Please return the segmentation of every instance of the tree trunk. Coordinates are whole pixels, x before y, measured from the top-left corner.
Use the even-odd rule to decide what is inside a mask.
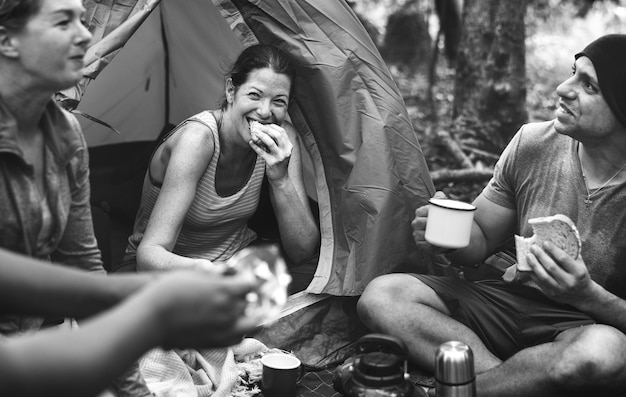
[[[527,121],[525,75],[525,31],[524,18],[528,0],[503,1],[499,0],[464,0],[462,36],[457,59],[453,111],[454,134],[461,139],[465,133],[479,140],[483,149],[499,153],[522,124]]]
[[[403,6],[388,17],[385,36],[381,53],[386,63],[395,66],[408,73],[426,75],[432,54],[432,41],[428,31],[428,0],[409,0]]]

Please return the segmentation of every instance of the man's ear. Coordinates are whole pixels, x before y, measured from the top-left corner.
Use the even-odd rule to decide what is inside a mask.
[[[4,26],[0,26],[0,54],[6,57],[15,58],[20,54],[16,45],[16,40],[12,33],[7,30]]]

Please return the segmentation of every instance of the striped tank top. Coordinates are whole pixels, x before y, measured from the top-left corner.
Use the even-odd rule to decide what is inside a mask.
[[[265,160],[258,156],[252,173],[245,185],[237,192],[227,197],[220,196],[215,190],[215,181],[217,165],[220,154],[220,143],[216,120],[210,111],[204,111],[186,120],[162,139],[162,143],[177,131],[181,125],[190,122],[200,122],[209,128],[213,135],[215,149],[210,162],[197,187],[196,194],[187,213],[172,253],[187,257],[207,259],[213,261],[225,261],[256,238],[256,234],[246,224],[258,207],[261,187],[265,170]],[[133,233],[130,238],[123,264],[136,263],[136,250],[145,231],[150,215],[158,197],[161,187],[150,177],[148,168],[150,187],[144,186],[141,203],[137,214]]]

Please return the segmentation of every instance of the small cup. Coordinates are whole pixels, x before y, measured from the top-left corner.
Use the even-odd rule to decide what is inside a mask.
[[[295,397],[297,386],[301,380],[303,373],[301,362],[298,358],[292,355],[283,353],[272,353],[264,355],[261,359],[262,367],[262,391],[264,397]]]
[[[430,205],[429,209],[425,234],[426,241],[433,245],[444,248],[449,248],[453,249],[466,247],[469,243],[471,232],[474,212],[477,208],[470,204],[456,200],[431,198],[429,201]]]

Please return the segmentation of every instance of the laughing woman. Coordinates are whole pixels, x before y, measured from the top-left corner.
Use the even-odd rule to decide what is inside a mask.
[[[165,137],[153,153],[145,179],[140,207],[126,253],[124,265],[135,262],[138,270],[166,270],[225,261],[255,240],[256,235],[246,224],[257,209],[264,175],[269,180],[271,201],[276,215],[283,248],[291,261],[300,264],[314,261],[319,245],[319,230],[311,210],[303,184],[298,136],[286,119],[295,71],[286,54],[273,46],[257,45],[245,49],[236,61],[226,80],[224,101],[220,110],[201,112],[182,123]]]

